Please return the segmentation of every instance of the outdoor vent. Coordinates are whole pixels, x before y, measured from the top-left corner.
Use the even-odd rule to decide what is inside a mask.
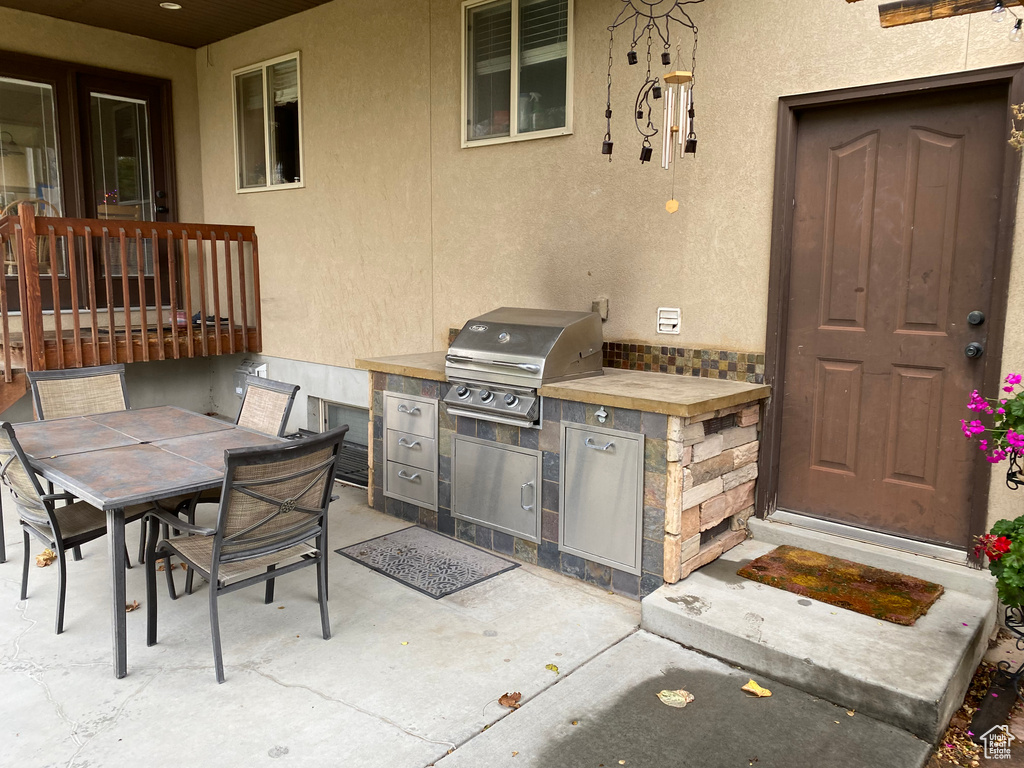
[[[680,334],[681,312],[679,308],[666,308],[662,307],[657,310],[657,333],[662,334],[672,334],[676,335]]]
[[[724,416],[711,419],[705,422],[705,435],[713,434],[732,427],[736,426],[736,414],[731,414]]]

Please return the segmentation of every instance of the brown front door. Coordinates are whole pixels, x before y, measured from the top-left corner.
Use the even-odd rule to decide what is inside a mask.
[[[1007,88],[991,85],[809,110],[799,116],[779,478],[778,507],[840,523],[963,548],[970,543],[972,475],[981,455],[962,436],[959,426],[970,391],[981,387],[984,362],[964,355],[969,342],[984,345],[991,323],[971,326],[967,316],[976,311],[989,316],[1002,187],[1006,132]]]

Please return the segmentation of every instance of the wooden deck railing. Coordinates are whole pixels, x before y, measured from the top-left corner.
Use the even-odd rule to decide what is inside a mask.
[[[17,216],[0,217],[0,247],[4,268],[0,283],[0,327],[4,381],[11,381],[12,369],[40,370],[262,351],[258,246],[254,227],[244,226],[39,217],[30,205],[21,205]]]

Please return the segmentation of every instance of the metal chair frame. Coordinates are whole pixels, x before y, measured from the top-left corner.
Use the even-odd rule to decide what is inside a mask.
[[[266,582],[265,603],[273,602],[275,578],[311,565],[316,565],[318,598],[323,638],[330,639],[331,635],[327,601],[326,568],[328,512],[339,451],[349,427],[343,426],[315,436],[282,444],[234,449],[225,451],[226,472],[222,486],[216,529],[205,528],[184,522],[172,513],[162,510],[147,512],[149,530],[146,563],[147,607],[147,646],[157,643],[157,610],[156,561],[174,555],[187,562],[190,573],[197,569],[209,582],[209,606],[216,678],[219,684],[225,681],[217,599],[222,595],[260,583]],[[221,584],[220,567],[282,552],[312,540],[316,543],[314,551],[303,554],[298,561],[281,567],[271,564],[266,570],[238,581]],[[304,467],[286,474],[259,480],[236,479],[238,468],[281,463],[313,454],[331,447],[329,458],[312,467]],[[231,534],[226,533],[227,525],[232,522],[232,504],[236,493],[264,503],[277,511],[245,529]],[[162,525],[178,529],[192,535],[213,537],[211,563],[197,563],[175,545],[175,537],[157,540]],[[277,529],[270,538],[255,536],[247,543],[239,538],[252,533],[278,515],[297,511],[309,516],[302,524],[283,531]],[[307,477],[313,476],[304,490],[287,499],[279,499],[260,492],[259,487]],[[324,485],[317,508],[300,506],[297,502],[320,483]],[[167,566],[165,573],[170,597],[176,599],[172,570]]]
[[[19,516],[23,532],[23,562],[20,599],[26,600],[31,557],[30,538],[35,537],[56,553],[58,569],[58,600],[55,627],[56,635],[63,632],[66,598],[66,583],[67,567],[65,553],[68,549],[78,550],[80,545],[102,537],[107,533],[105,524],[66,538],[62,533],[56,501],[74,502],[76,497],[68,493],[45,493],[17,438],[12,425],[8,422],[2,422],[0,427],[7,435],[14,452],[0,468],[0,477],[11,490],[16,500],[20,498],[6,474],[12,462],[17,461],[31,480],[35,492],[45,511],[45,516],[29,514],[27,507],[23,506]],[[144,509],[126,517],[126,523],[143,518]],[[51,535],[47,535],[32,524],[48,526]],[[126,551],[126,564],[131,568]]]

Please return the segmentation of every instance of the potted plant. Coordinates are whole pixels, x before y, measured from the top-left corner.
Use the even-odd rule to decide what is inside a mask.
[[[1021,373],[1011,373],[1006,378],[999,399],[984,398],[976,391],[972,392],[967,408],[976,414],[973,420],[961,420],[962,431],[968,439],[977,439],[979,449],[991,464],[1009,461],[1006,481],[1009,488],[1016,491],[1024,482],[1019,462],[1020,457],[1024,452],[1024,387]],[[977,562],[982,563],[982,556],[987,557],[990,571],[996,579],[999,600],[1006,606],[1005,621],[1006,627],[1024,641],[1024,515],[1012,520],[1003,519],[995,523],[988,534],[977,537],[974,553]]]

